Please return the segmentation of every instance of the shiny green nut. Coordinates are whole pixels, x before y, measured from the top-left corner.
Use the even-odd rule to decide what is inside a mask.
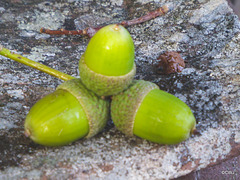
[[[101,99],[93,93],[87,90],[82,84],[80,79],[74,79],[65,82],[57,87],[56,91],[46,96],[38,101],[30,110],[26,118],[24,126],[25,128],[25,134],[31,138],[35,142],[42,145],[49,146],[56,146],[65,145],[70,143],[76,140],[84,137],[88,138],[93,136],[102,130],[106,124],[109,117],[109,101]]]
[[[129,33],[123,26],[115,24],[111,24],[102,28],[94,35],[90,41],[84,54],[81,58],[79,62],[79,68],[80,76],[82,80],[86,87],[94,92],[100,96],[108,96],[116,94],[122,91],[128,87],[131,83],[135,75],[136,71],[136,67],[134,61],[134,44],[132,39]]]
[[[141,80],[137,80],[139,81],[134,81],[130,88],[125,91],[124,92],[112,97],[111,110],[111,116],[114,123],[117,129],[130,136],[135,135],[148,140],[154,142],[162,144],[176,144],[187,139],[195,128],[196,121],[192,112],[190,108],[186,104],[176,97],[170,94],[159,89],[159,87],[153,83]]]

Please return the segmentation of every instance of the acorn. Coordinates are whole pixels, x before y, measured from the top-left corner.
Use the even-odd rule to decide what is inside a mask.
[[[94,92],[100,96],[109,96],[117,94],[122,91],[128,88],[129,85],[131,84],[136,72],[136,66],[134,62],[134,44],[132,39],[129,33],[123,26],[117,24],[113,24],[104,27],[99,30],[91,39],[87,47],[85,52],[81,58],[79,62],[79,68],[80,76],[82,80],[86,87]]]
[[[37,102],[30,110],[26,118],[24,126],[25,128],[25,135],[29,136],[33,141],[39,144],[47,146],[56,146],[65,145],[70,143],[76,140],[84,137],[89,138],[95,135],[103,129],[109,117],[109,102],[100,98],[90,91],[85,88],[80,79],[73,79],[65,82],[57,87],[56,91],[44,97]]]
[[[125,134],[131,136],[135,135],[142,138],[146,139],[150,141],[162,144],[176,144],[187,139],[195,129],[196,121],[194,116],[190,108],[182,101],[176,97],[164,91],[160,90],[156,84],[147,81],[139,80],[135,80],[130,86],[127,90],[117,95],[112,97],[111,108],[111,117],[117,129],[121,131]]]

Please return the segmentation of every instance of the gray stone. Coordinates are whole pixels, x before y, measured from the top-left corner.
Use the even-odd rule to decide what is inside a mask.
[[[176,145],[169,146],[152,143],[137,137],[127,137],[115,129],[110,121],[104,131],[91,139],[82,139],[67,146],[54,148],[43,147],[35,144],[23,135],[23,125],[25,117],[31,107],[36,101],[54,90],[62,81],[43,73],[7,59],[0,56],[0,179],[95,179],[172,179],[223,161],[239,154],[240,108],[239,101],[240,89],[240,22],[225,0],[176,1],[172,0],[104,1],[80,1],[74,0],[49,2],[40,0],[34,1],[23,0],[11,1],[3,1],[0,8],[0,43],[4,46],[27,57],[74,76],[78,77],[78,60],[85,51],[89,38],[80,36],[55,36],[45,35],[38,33],[41,27],[54,29],[84,27],[88,25],[97,25],[114,23],[140,16],[167,3],[173,6],[173,10],[165,15],[141,24],[129,27],[128,29],[132,36],[135,44],[137,70],[136,79],[148,80],[156,83],[164,90],[178,97],[190,106],[196,118],[199,135],[194,135],[186,141]],[[165,51],[180,51],[186,62],[186,68],[180,73],[167,75],[159,74],[156,67],[158,56]]]

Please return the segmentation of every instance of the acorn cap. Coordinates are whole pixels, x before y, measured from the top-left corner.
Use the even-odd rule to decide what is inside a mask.
[[[113,24],[104,27],[99,30],[92,38],[89,43],[84,54],[81,58],[79,62],[79,70],[82,81],[86,87],[94,92],[100,96],[109,96],[117,94],[122,91],[126,89],[130,84],[135,76],[136,70],[136,66],[134,62],[134,44],[132,39],[129,33],[123,26],[117,24]]]
[[[113,96],[111,106],[111,113],[112,119],[117,129],[123,132],[124,134],[132,136],[133,134],[137,136],[148,140],[154,142],[162,144],[175,144],[187,139],[193,131],[195,129],[196,121],[193,114],[188,106],[182,101],[176,97],[166,92],[159,89],[158,86],[153,83],[141,80],[140,81],[136,81],[131,85],[129,89],[115,96]]]
[[[89,124],[89,131],[86,137],[87,138],[89,138],[95,135],[101,131],[105,126],[109,117],[109,102],[100,98],[97,96],[92,92],[85,88],[80,79],[74,79],[65,82],[57,87],[57,90],[62,89],[66,90],[76,97],[86,113]]]
[[[26,118],[24,125],[25,131],[25,135],[31,138],[35,142],[42,145],[49,146],[56,146],[65,145],[76,140],[84,137],[89,138],[101,131],[104,127],[109,117],[109,101],[101,99],[92,92],[88,91],[82,84],[80,79],[74,79],[65,82],[57,87],[57,90],[49,94],[38,101],[30,110]]]
[[[125,134],[131,136],[133,135],[133,132],[134,120],[138,109],[145,96],[152,90],[155,89],[159,89],[159,87],[155,84],[147,81],[141,80],[134,80],[133,82],[128,89],[121,93],[115,96],[112,96],[111,109],[111,117],[114,123],[118,130],[119,130]]]
[[[91,70],[86,64],[84,60],[84,55],[80,58],[79,64],[79,68],[80,76],[82,79],[82,81],[86,87],[94,92],[99,96],[109,96],[117,94],[128,88],[129,85],[131,84],[134,77],[136,73],[136,67],[135,62],[131,71],[128,73],[124,75],[118,76],[108,76],[97,73]]]

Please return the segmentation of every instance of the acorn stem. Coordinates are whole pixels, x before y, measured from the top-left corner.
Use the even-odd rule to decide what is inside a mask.
[[[51,68],[47,66],[29,59],[18,54],[11,52],[9,49],[5,48],[1,45],[0,46],[0,55],[1,55],[13,60],[31,67],[41,71],[50,75],[58,78],[65,81],[72,79],[76,78],[74,77],[69,75]]]
[[[123,21],[117,24],[121,25],[125,27],[128,27],[132,25],[140,24],[142,23],[163,15],[173,10],[174,6],[172,5],[164,5],[153,11],[148,12],[147,14],[138,18],[133,19],[129,20]],[[64,29],[56,30],[52,30],[44,28],[41,28],[40,31],[42,33],[53,35],[86,35],[91,38],[95,33],[103,27],[104,26],[101,26],[97,27],[89,27],[84,29],[78,30],[68,30]]]
[[[132,19],[133,20],[122,21],[120,24],[125,27],[127,27],[133,25],[140,24],[142,23],[163,15],[165,15],[165,14],[173,9],[173,8],[174,7],[165,5],[153,11],[148,12],[147,14],[138,18]]]

